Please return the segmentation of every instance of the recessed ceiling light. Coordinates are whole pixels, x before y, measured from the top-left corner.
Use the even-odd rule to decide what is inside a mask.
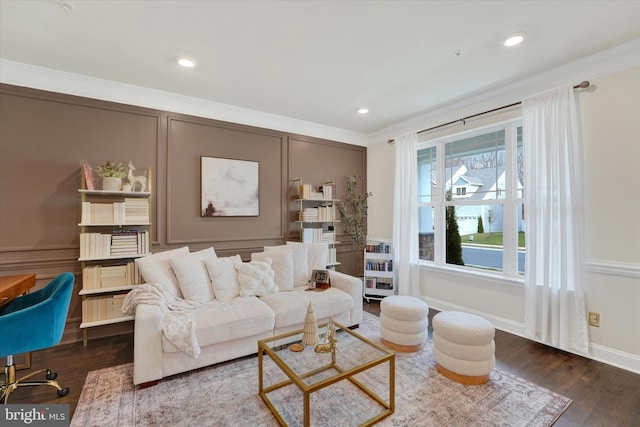
[[[196,66],[196,61],[192,59],[182,57],[178,59],[178,64],[186,68],[192,68]]]
[[[525,37],[525,33],[521,32],[519,32],[510,35],[503,40],[502,43],[505,47],[511,47],[516,46],[522,43]]]
[[[360,108],[358,111],[358,113],[363,115],[368,113],[370,111],[366,108]]]

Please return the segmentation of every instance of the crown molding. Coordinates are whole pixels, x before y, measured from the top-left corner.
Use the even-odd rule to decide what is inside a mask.
[[[346,130],[260,111],[235,106],[148,88],[91,77],[7,60],[0,58],[0,82],[7,84],[120,103],[190,115],[309,136],[362,146],[366,146],[368,141],[366,134]]]

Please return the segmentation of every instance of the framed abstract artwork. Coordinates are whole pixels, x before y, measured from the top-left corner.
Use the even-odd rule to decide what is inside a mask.
[[[201,156],[201,217],[229,216],[259,216],[259,163],[255,161],[249,161]]]

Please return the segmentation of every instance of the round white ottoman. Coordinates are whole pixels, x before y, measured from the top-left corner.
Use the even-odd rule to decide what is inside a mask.
[[[457,382],[470,385],[484,384],[489,380],[489,376],[495,365],[495,344],[494,340],[495,328],[489,321],[479,316],[461,312],[448,311],[436,314],[433,318],[433,352],[438,372],[450,379]]]
[[[418,351],[426,341],[428,332],[428,317],[429,307],[425,302],[417,298],[406,296],[389,296],[381,300],[380,307],[381,312],[380,317],[380,331],[383,343],[388,347],[396,351],[403,352],[411,352]]]

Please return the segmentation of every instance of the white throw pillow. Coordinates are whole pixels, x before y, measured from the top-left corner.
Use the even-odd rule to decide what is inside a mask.
[[[278,288],[274,281],[274,273],[271,267],[271,259],[266,257],[265,261],[253,260],[247,263],[242,263],[237,267],[238,275],[238,280],[240,284],[240,296],[244,297],[251,296],[260,296],[272,293],[278,293]]]
[[[304,243],[298,242],[287,242],[287,245],[273,246],[265,246],[264,249],[265,252],[284,250],[288,249],[292,251],[293,261],[293,286],[300,286],[304,285],[308,282],[309,278],[307,247]]]
[[[307,246],[308,262],[308,273],[310,278],[312,270],[322,269],[326,269],[328,260],[329,252],[328,244],[324,243],[301,243]],[[287,242],[287,244],[298,244],[295,242]]]
[[[208,260],[215,260],[217,257],[213,248],[207,249],[191,253],[187,255],[175,257],[170,259],[170,264],[177,278],[184,299],[198,303],[206,303],[214,298],[214,294],[210,284],[208,275],[205,267],[204,262]]]
[[[224,257],[205,261],[205,266],[209,274],[212,289],[216,299],[222,302],[229,302],[232,298],[240,295],[240,285],[238,281],[238,276],[236,267],[238,267],[243,263],[239,254],[231,257]]]
[[[148,283],[155,283],[164,284],[176,297],[182,297],[179,285],[176,277],[171,267],[169,260],[174,257],[179,256],[183,256],[189,254],[189,247],[185,246],[180,248],[157,253],[140,258],[135,260],[136,265],[145,282]]]
[[[280,291],[293,291],[294,285],[293,255],[291,250],[285,250],[275,250],[267,252],[253,253],[250,255],[252,260],[266,261],[266,259],[272,259],[271,267],[275,275],[275,283]]]

